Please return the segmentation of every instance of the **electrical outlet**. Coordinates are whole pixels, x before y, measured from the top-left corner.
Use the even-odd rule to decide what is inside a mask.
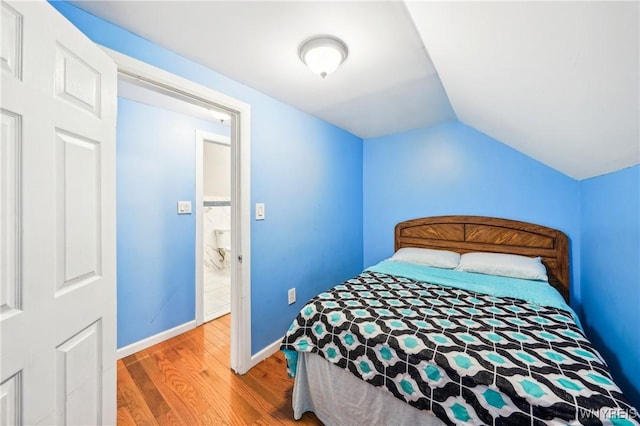
[[[290,305],[296,302],[296,292],[295,288],[292,288],[288,290],[288,304]]]

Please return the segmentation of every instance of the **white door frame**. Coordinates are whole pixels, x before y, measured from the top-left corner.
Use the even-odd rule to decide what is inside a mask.
[[[204,313],[204,279],[203,275],[204,261],[204,232],[203,219],[204,187],[203,183],[204,177],[204,143],[209,142],[227,146],[231,146],[231,138],[223,135],[200,130],[196,130],[195,135],[196,152],[195,159],[195,172],[196,180],[195,207],[194,211],[195,215],[196,231],[195,239],[196,253],[195,271],[196,283],[196,325],[199,326],[205,322]],[[233,290],[236,286],[236,277],[233,276],[234,271],[232,268],[230,277],[231,293],[233,299]],[[231,206],[236,202],[234,198],[235,192],[233,188],[234,182],[231,178]],[[233,178],[235,170],[233,162],[231,162],[231,172]],[[234,235],[236,230],[231,225],[231,238]]]
[[[231,320],[231,369],[240,374],[244,374],[252,367],[251,350],[251,329],[250,224],[250,105],[226,95],[113,50],[102,46],[106,53],[110,55],[117,65],[119,75],[127,77],[130,81],[136,81],[141,85],[183,100],[200,105],[214,107],[224,110],[231,116],[231,133],[233,142],[231,146],[232,187],[231,226],[234,232],[232,236],[231,267],[232,283],[235,276],[236,285],[231,286],[231,309],[233,313]],[[196,303],[196,313],[200,309]],[[203,321],[200,316],[198,325]]]

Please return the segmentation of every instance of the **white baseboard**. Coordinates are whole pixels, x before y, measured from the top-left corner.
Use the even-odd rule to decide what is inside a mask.
[[[249,369],[253,368],[256,365],[265,359],[269,357],[278,351],[282,342],[283,338],[279,338],[279,339],[275,341],[251,357]]]
[[[137,342],[135,342],[117,350],[116,355],[118,360],[120,359],[164,341],[190,330],[196,327],[196,321],[193,320],[144,339]]]

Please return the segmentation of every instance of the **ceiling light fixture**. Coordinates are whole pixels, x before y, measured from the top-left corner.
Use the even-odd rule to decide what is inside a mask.
[[[299,57],[314,73],[319,75],[323,78],[334,72],[347,57],[348,51],[346,44],[336,37],[330,36],[315,36],[303,42],[299,48]]]

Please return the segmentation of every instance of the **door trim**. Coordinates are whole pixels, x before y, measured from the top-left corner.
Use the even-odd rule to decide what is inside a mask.
[[[244,374],[252,367],[251,346],[251,288],[250,209],[250,105],[224,94],[103,46],[99,46],[117,63],[119,76],[162,93],[205,107],[215,107],[226,111],[231,117],[231,135],[235,142],[231,146],[231,161],[235,176],[232,176],[232,197],[235,201],[231,208],[231,226],[235,231],[232,237],[232,284],[236,276],[231,292],[231,309],[233,313],[231,320],[231,369],[240,374]]]

